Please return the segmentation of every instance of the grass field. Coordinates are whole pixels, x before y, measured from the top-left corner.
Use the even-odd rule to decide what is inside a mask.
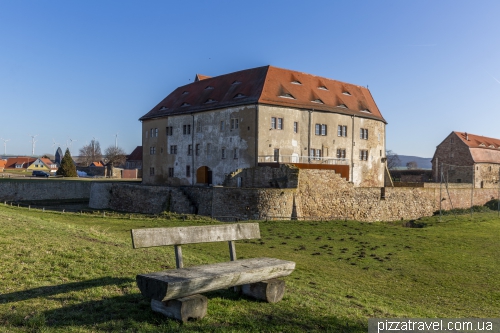
[[[199,225],[217,223],[207,219],[181,221],[169,215],[153,219],[130,219],[123,217],[82,216],[38,211],[0,205],[0,332],[240,332],[301,332],[305,331],[366,332],[368,317],[497,317],[500,312],[500,257],[497,252],[500,236],[500,221],[496,212],[475,214],[472,222],[469,216],[450,216],[423,218],[416,222],[424,228],[404,228],[401,223],[363,223],[351,221],[306,222],[302,221],[273,221],[260,223],[262,240],[237,241],[236,249],[239,258],[265,256],[296,261],[296,270],[286,279],[287,289],[284,299],[276,304],[268,304],[239,296],[228,290],[208,293],[208,314],[203,320],[181,324],[152,312],[148,301],[141,296],[135,284],[135,274],[176,267],[172,247],[132,250],[129,231],[132,228],[186,225]],[[228,260],[227,243],[183,246],[185,266]]]

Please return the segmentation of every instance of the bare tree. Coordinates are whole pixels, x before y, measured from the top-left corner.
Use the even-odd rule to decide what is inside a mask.
[[[93,162],[102,160],[103,157],[101,151],[100,145],[98,141],[94,139],[92,139],[89,144],[84,146],[79,150],[80,158],[80,164],[81,162],[84,166],[88,166]]]
[[[417,169],[418,167],[418,163],[415,161],[411,161],[407,163],[406,164],[407,169]]]
[[[109,147],[105,149],[105,154],[106,162],[109,163],[114,167],[121,166],[119,165],[124,165],[126,161],[126,154],[124,150],[122,148],[113,146],[109,146]]]
[[[391,170],[399,166],[400,166],[401,162],[397,153],[395,153],[391,150],[387,150],[386,153],[387,163],[387,167],[390,171]]]

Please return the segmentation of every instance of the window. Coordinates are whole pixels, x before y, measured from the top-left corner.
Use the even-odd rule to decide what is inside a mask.
[[[150,176],[154,176],[155,175],[155,171],[154,167],[150,167]]]
[[[360,160],[362,160],[367,161],[368,159],[368,150],[360,150]]]
[[[190,165],[186,165],[186,177],[190,177],[191,176]]]
[[[315,153],[315,149],[310,149],[310,158],[314,159]]]
[[[150,147],[150,155],[155,155],[156,150],[155,147]]]
[[[338,136],[341,137],[347,137],[347,126],[342,125],[338,125]]]
[[[360,138],[363,139],[367,140],[368,138],[368,129],[362,128],[360,128]]]
[[[202,131],[202,122],[198,120],[197,123],[196,131],[197,133],[201,133]]]
[[[276,148],[274,150],[274,162],[279,162],[279,154],[280,156],[279,150],[280,149]]]
[[[200,152],[200,144],[196,144],[196,149],[195,147],[196,151],[195,149],[196,156],[199,156]]]
[[[167,128],[166,126],[166,135],[168,136],[172,136],[173,134],[173,128],[172,126],[168,126]]]
[[[315,155],[317,160],[320,160],[321,158],[321,149],[316,149],[316,155]]]
[[[169,167],[168,170],[168,177],[174,177],[174,169],[173,167]]]
[[[451,141],[452,145],[454,142],[454,138],[452,136]]]
[[[316,124],[315,127],[315,134],[317,135],[326,136],[327,134],[327,125],[325,124]]]
[[[283,118],[277,118],[277,129],[282,130],[283,128]]]
[[[341,149],[337,149],[336,157],[340,159],[345,159],[346,157],[346,149],[340,148]]]
[[[192,147],[193,149],[192,144],[189,144],[188,147],[188,156],[191,156],[192,154]]]
[[[152,127],[150,130],[150,137],[153,138],[154,136],[154,130]]]
[[[225,123],[226,122],[222,121],[220,123],[220,131],[224,131],[225,127]]]
[[[271,129],[276,129],[276,117],[271,117]]]
[[[155,137],[158,137],[158,128],[155,128]]]
[[[221,150],[221,158],[224,159],[226,158],[226,151],[225,150],[227,149],[223,148]]]
[[[294,122],[294,125],[293,130],[294,128],[294,133],[298,133],[298,122]]]
[[[236,147],[233,151],[233,157],[234,159],[238,159],[238,150]]]
[[[240,128],[239,127],[239,119],[237,118],[231,118],[231,130],[236,129]]]
[[[177,145],[171,145],[170,148],[170,154],[177,154]]]
[[[191,125],[183,125],[183,133],[184,135],[188,135],[191,134]]]

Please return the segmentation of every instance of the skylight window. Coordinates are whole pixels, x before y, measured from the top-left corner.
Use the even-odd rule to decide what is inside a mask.
[[[342,108],[346,108],[348,107],[344,104],[341,104],[336,107]]]
[[[303,84],[299,81],[295,80],[291,82],[292,84],[301,85]]]
[[[285,94],[279,96],[279,97],[291,99],[295,99],[295,97],[294,97],[290,94],[289,93],[285,93]]]
[[[344,90],[343,95],[351,96],[351,94],[349,92],[345,91]]]
[[[314,99],[316,100],[312,100],[311,102],[320,104],[324,104],[322,100],[320,99]]]
[[[324,86],[320,86],[317,88],[323,90],[328,91],[328,89]]]
[[[211,98],[210,98],[204,103],[208,104],[209,103],[213,103],[217,102],[217,101]]]
[[[182,95],[186,95],[190,93],[188,91],[184,91],[182,94]]]
[[[185,102],[185,104],[184,102],[181,106],[183,107],[190,106],[190,104]]]
[[[245,94],[239,93],[237,95],[236,94],[234,98],[243,98],[247,96],[243,95]]]

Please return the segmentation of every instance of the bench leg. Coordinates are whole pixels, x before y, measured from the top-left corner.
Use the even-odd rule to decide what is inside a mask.
[[[246,284],[242,286],[242,293],[248,296],[271,303],[275,303],[280,301],[283,298],[285,290],[285,281],[278,279],[272,279],[250,284]]]
[[[200,294],[193,295],[184,297],[177,299],[165,301],[163,302],[155,300],[151,300],[151,307],[153,311],[158,312],[168,317],[184,322],[186,322],[190,319],[201,319],[207,314],[207,309],[208,299],[204,296]]]

